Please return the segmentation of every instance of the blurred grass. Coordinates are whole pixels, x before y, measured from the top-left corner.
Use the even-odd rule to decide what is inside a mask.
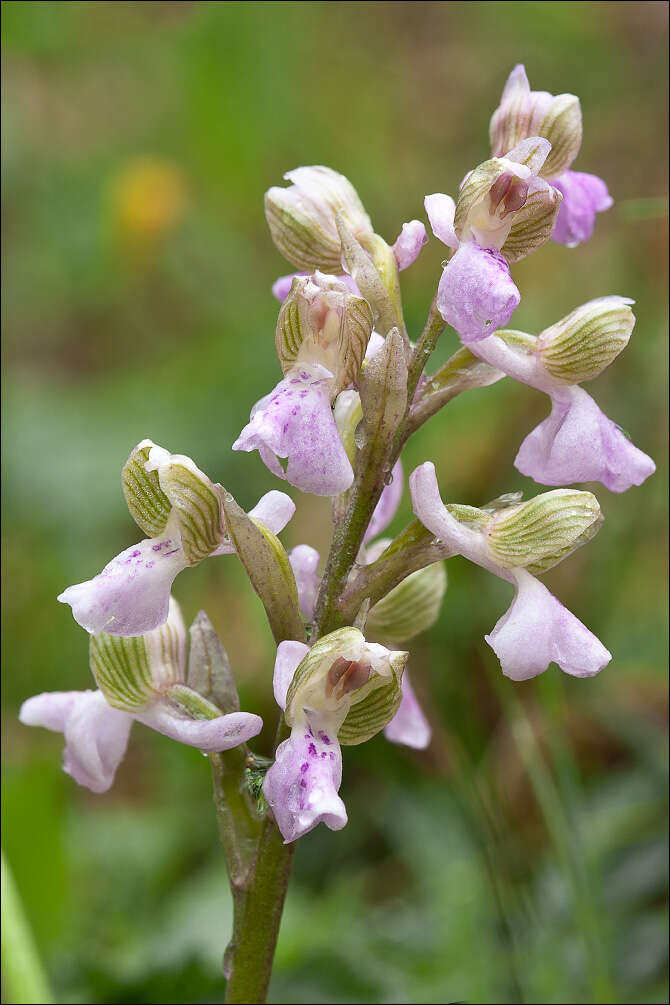
[[[206,768],[199,756],[137,726],[113,791],[102,799],[77,788],[58,769],[60,738],[17,725],[17,705],[36,690],[88,687],[87,640],[54,596],[67,584],[87,578],[134,538],[117,477],[130,448],[144,435],[190,455],[248,505],[276,484],[257,458],[228,450],[253,404],[277,380],[271,281],[287,268],[269,241],[262,212],[262,191],[300,163],[329,163],[353,179],[380,233],[392,241],[404,220],[421,215],[424,192],[454,190],[466,170],[487,155],[487,122],[511,65],[523,59],[534,86],[581,95],[585,140],[576,167],[605,176],[616,201],[589,244],[572,252],[552,244],[514,268],[524,298],[514,324],[536,332],[584,300],[613,292],[635,297],[638,321],[630,347],[593,389],[599,404],[660,464],[657,476],[621,497],[596,487],[607,521],[598,538],[547,577],[548,584],[607,644],[615,659],[598,679],[575,682],[553,669],[538,681],[516,686],[502,678],[483,640],[507,602],[506,587],[458,559],[449,563],[450,584],[442,620],[412,646],[412,673],[436,729],[431,750],[415,756],[377,739],[346,754],[343,792],[352,822],[337,836],[320,828],[301,842],[271,989],[274,1002],[666,1001],[667,795],[665,526],[667,313],[666,5],[657,3],[83,3],[6,3],[3,8],[4,464],[4,847],[59,1000],[71,1002],[221,1001],[220,957],[230,928],[230,905],[217,844]],[[405,471],[432,457],[448,498],[475,504],[513,489],[535,490],[511,466],[518,443],[546,412],[546,400],[531,390],[504,382],[456,400],[408,445]],[[244,702],[272,723],[272,644],[258,603],[235,560],[222,558],[180,577],[176,591],[188,617],[205,606],[230,651]],[[403,281],[408,325],[418,331],[439,274],[440,246],[432,241]],[[284,536],[289,544],[328,545],[329,503],[308,496]],[[153,207],[142,194],[159,186],[146,163],[158,169],[164,195]],[[438,350],[441,359],[455,348],[453,335]],[[394,528],[410,515],[406,497]]]

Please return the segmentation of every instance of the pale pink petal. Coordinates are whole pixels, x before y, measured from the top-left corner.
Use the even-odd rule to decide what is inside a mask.
[[[272,284],[272,293],[277,300],[283,302],[290,291],[294,278],[308,275],[310,273],[304,272],[295,272],[290,274],[281,276]]]
[[[257,735],[262,729],[262,719],[255,714],[244,712],[224,714],[213,719],[193,719],[182,713],[165,698],[160,698],[141,712],[134,715],[137,720],[166,736],[207,753],[215,753],[233,748]]]
[[[285,711],[287,692],[296,669],[309,650],[309,646],[301,642],[290,640],[285,640],[278,645],[276,656],[273,680],[273,688],[275,700],[281,709]]]
[[[168,614],[171,587],[176,575],[189,564],[182,550],[179,534],[154,539],[146,539],[127,549],[115,558],[92,580],[71,586],[58,596],[58,600],[71,605],[74,619],[91,634],[105,633],[124,636],[136,636],[152,630],[165,622]]]
[[[392,742],[405,745],[415,749],[424,749],[429,745],[431,737],[431,728],[422,710],[411,685],[407,671],[405,671],[402,681],[402,699],[399,707],[393,719],[385,728],[384,733],[387,739]]]
[[[511,278],[508,264],[500,252],[493,249],[482,249],[474,242],[468,242],[461,245],[445,268],[439,284],[436,303],[439,311],[444,320],[457,330],[463,344],[484,339],[506,325],[520,301],[520,294]]]
[[[332,830],[339,830],[347,824],[346,808],[338,793],[342,774],[341,751],[336,737],[322,730],[312,729],[304,722],[294,727],[290,738],[278,747],[275,761],[266,775],[263,791],[286,843],[296,840],[323,822]]]
[[[256,520],[276,535],[282,531],[295,513],[295,504],[289,496],[282,492],[273,490],[263,496],[253,509],[249,511],[249,516]]]
[[[433,233],[445,245],[455,250],[459,247],[459,241],[454,228],[455,204],[453,198],[443,193],[435,193],[426,196],[423,201]]]
[[[301,490],[319,495],[334,495],[346,490],[353,482],[353,472],[337,430],[330,403],[330,386],[332,378],[328,371],[316,363],[309,366],[301,366],[289,372],[272,393],[259,401],[252,411],[250,421],[233,445],[233,449],[247,451],[258,450],[263,460],[273,473],[284,478]],[[278,458],[287,458],[286,472],[281,468]]]
[[[391,472],[391,480],[385,486],[373,513],[364,538],[364,544],[379,534],[386,528],[393,518],[401,500],[403,489],[403,471],[401,461],[398,459]]]
[[[639,485],[655,471],[655,464],[649,457],[631,443],[616,425],[603,414],[593,399],[580,387],[574,386],[553,396],[551,414],[528,435],[521,445],[514,463],[518,470],[541,484],[560,486],[577,482],[600,481],[613,492],[622,492],[634,485]]]
[[[580,172],[567,171],[551,180],[551,184],[561,192],[563,196],[552,236],[552,240],[570,247],[574,247],[590,239],[594,230],[596,214],[608,209],[613,205],[613,201],[603,180],[594,175]]]
[[[565,673],[580,677],[593,676],[610,662],[611,655],[601,642],[536,579],[524,570],[515,570],[512,575],[516,586],[515,597],[509,609],[486,638],[498,657],[504,674],[517,682],[537,676],[545,670],[551,662],[556,662]]]
[[[305,619],[309,621],[312,619],[321,579],[318,573],[318,568],[320,557],[318,551],[307,545],[299,545],[291,550],[288,557],[296,580],[300,609]]]
[[[19,715],[20,721],[28,725],[39,725],[58,732],[64,732],[66,744],[63,759],[63,769],[79,784],[99,794],[111,788],[117,768],[125,753],[132,720],[129,714],[109,706],[100,691],[82,691],[84,692],[48,693],[39,695],[24,702]]]
[[[401,232],[393,246],[393,250],[399,270],[405,270],[414,263],[427,240],[425,225],[420,220],[413,220],[403,224]]]

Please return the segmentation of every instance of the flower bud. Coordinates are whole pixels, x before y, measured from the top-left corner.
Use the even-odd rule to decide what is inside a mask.
[[[598,501],[592,493],[570,489],[558,489],[541,494],[526,502],[499,510],[492,519],[488,531],[488,548],[495,562],[505,569],[523,567],[533,575],[547,571],[588,540],[598,531],[603,519]]]
[[[595,378],[613,361],[628,343],[635,321],[631,308],[632,300],[615,295],[594,300],[579,307],[555,324],[543,331],[538,338],[538,352],[543,366],[552,377],[567,384],[575,384]]]
[[[393,718],[402,698],[401,681],[408,653],[398,651],[390,651],[382,646],[366,642],[361,632],[354,628],[343,628],[319,639],[309,651],[296,669],[287,692],[285,719],[290,727],[305,710],[316,711],[323,720],[337,723],[337,738],[341,744],[353,745],[363,742],[376,734]]]
[[[519,65],[511,73],[502,95],[501,102],[491,118],[490,137],[492,154],[497,158],[529,136],[539,136],[547,139],[551,144],[552,148],[540,171],[540,176],[553,179],[568,169],[576,157],[582,142],[582,119],[579,99],[573,94],[563,94],[554,96],[547,92],[531,91],[524,67]]]
[[[438,616],[447,585],[447,577],[443,562],[437,562],[411,574],[395,587],[380,601],[372,607],[366,622],[366,632],[372,637],[383,639],[386,642],[405,642],[426,630],[434,624]]]
[[[333,394],[357,380],[372,328],[372,315],[368,303],[362,298],[353,294],[345,283],[317,271],[311,276],[294,278],[290,292],[280,308],[276,332],[276,347],[279,360],[285,374],[297,366],[317,363],[327,368],[334,376]]]
[[[186,635],[180,608],[174,599],[170,598],[168,618],[162,626],[141,636],[125,637],[103,633],[91,635],[89,651],[90,667],[97,684],[110,706],[132,713],[141,710],[155,697],[173,685],[184,682]]]
[[[283,176],[292,183],[288,188],[271,187],[265,195],[265,212],[273,240],[281,254],[298,269],[310,271],[317,269],[327,273],[342,274],[341,244],[335,219],[341,213],[355,235],[373,234],[372,224],[355,190],[346,177],[324,166],[299,167]]]

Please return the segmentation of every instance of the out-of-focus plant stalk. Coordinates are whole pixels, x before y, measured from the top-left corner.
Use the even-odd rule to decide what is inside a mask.
[[[2,910],[1,930],[4,1001],[13,1005],[24,1003],[44,1003],[50,1005],[54,1001],[23,906],[19,892],[3,852],[1,862]]]

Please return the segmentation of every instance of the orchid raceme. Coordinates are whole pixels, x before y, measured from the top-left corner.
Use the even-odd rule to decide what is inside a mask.
[[[122,471],[123,489],[131,515],[148,537],[119,554],[92,580],[68,587],[57,599],[71,605],[75,621],[91,633],[106,632],[113,635],[131,636],[143,634],[163,624],[167,618],[172,582],[185,567],[197,565],[207,556],[231,554],[235,551],[226,534],[221,502],[222,486],[211,482],[189,457],[172,454],[148,440],[143,440],[132,452]],[[264,496],[249,514],[274,533],[283,529],[295,510],[292,500],[283,493],[272,491]]]
[[[436,304],[444,320],[455,328],[461,336],[470,340],[485,338],[498,327],[505,325],[520,302],[520,295],[510,276],[509,265],[535,250],[548,240],[553,230],[561,199],[560,193],[540,177],[541,168],[551,151],[551,144],[546,139],[531,137],[523,140],[506,153],[481,164],[466,176],[456,203],[450,197],[441,193],[425,196],[425,206],[434,235],[455,252],[444,270],[438,289]]]
[[[331,499],[309,501],[307,532],[295,527],[292,542],[316,539],[329,512],[333,531],[328,554],[302,542],[287,552],[276,536],[294,515],[295,503],[281,491],[270,491],[248,512],[189,458],[141,440],[121,471],[126,502],[145,538],[116,557],[93,580],[68,587],[57,599],[71,605],[75,620],[90,633],[90,664],[98,690],[41,694],[23,702],[21,721],[65,733],[64,770],[97,793],[110,788],[134,719],[211,755],[216,809],[234,904],[234,935],[226,954],[227,1002],[264,1002],[290,870],[291,844],[322,823],[335,832],[346,825],[341,746],[357,745],[383,731],[389,741],[420,750],[430,743],[431,726],[407,677],[408,643],[439,618],[447,583],[444,561],[460,554],[514,587],[510,606],[486,637],[506,676],[520,682],[536,676],[553,663],[576,678],[594,676],[613,658],[604,646],[537,578],[595,535],[603,519],[595,496],[565,485],[598,480],[617,493],[644,482],[655,466],[601,411],[580,385],[601,373],[627,345],[633,328],[632,300],[613,295],[585,303],[536,336],[505,327],[522,299],[509,267],[553,238],[572,247],[591,235],[596,213],[611,203],[603,181],[570,170],[581,143],[581,111],[575,95],[532,92],[521,65],[512,72],[491,123],[492,156],[466,174],[456,201],[442,192],[426,196],[424,205],[435,237],[450,249],[422,331],[406,323],[400,279],[427,241],[424,223],[410,219],[392,245],[380,237],[350,180],[328,167],[302,167],[286,174],[289,186],[269,188],[264,205],[273,242],[297,272],[278,278],[272,292],[280,304],[273,336],[282,379],[255,406],[231,449],[258,453],[269,473],[303,492]],[[522,441],[515,463],[519,472],[554,488],[523,502],[518,491],[480,508],[443,503],[432,461],[423,462],[409,478],[414,518],[393,539],[381,537],[398,511],[403,489],[403,448],[414,433],[459,394],[488,387],[507,376],[549,395],[552,413]],[[274,657],[273,693],[281,714],[270,758],[246,749],[263,724],[259,716],[241,711],[234,677],[223,645],[203,611],[193,621],[187,670],[184,623],[171,591],[177,573],[210,557],[234,553],[262,607],[274,642],[264,676],[248,668],[252,682],[266,680]],[[447,324],[456,329],[461,347],[431,374],[430,359]],[[449,440],[446,422],[433,439],[462,472],[464,449]],[[418,691],[431,705],[431,724],[438,726],[429,673],[423,673]],[[454,665],[446,668],[456,679],[471,670]],[[419,650],[412,655],[412,672],[421,673]],[[263,642],[245,648],[247,661]]]
[[[551,142],[552,149],[539,174],[563,195],[552,236],[554,240],[571,248],[591,238],[594,228],[596,214],[610,208],[614,204],[604,181],[597,176],[569,170],[580,150],[582,138],[582,117],[579,99],[573,94],[552,95],[547,92],[532,91],[523,65],[519,64],[511,72],[503,91],[500,104],[492,116],[490,124],[490,137],[493,156],[501,156],[505,150],[531,136],[541,136]]]
[[[593,379],[609,365],[628,343],[635,321],[629,298],[611,296],[592,301],[579,307],[535,338],[522,332],[501,330],[484,340],[467,343],[472,352],[482,360],[517,380],[546,393],[552,401],[551,413],[523,442],[514,461],[518,470],[544,485],[562,485],[576,482],[599,481],[612,491],[621,492],[641,483],[656,469],[653,461],[631,443],[621,430],[602,413],[592,398],[579,385],[581,381]]]
[[[593,634],[552,595],[531,573],[546,571],[594,534],[602,519],[597,501],[591,493],[567,490],[546,493],[526,502],[492,513],[466,506],[445,506],[440,496],[434,465],[428,461],[415,470],[410,478],[413,507],[418,518],[428,530],[458,553],[515,586],[515,595],[512,605],[486,638],[498,657],[504,674],[515,680],[525,680],[543,672],[553,661],[567,673],[582,677],[594,675],[610,662],[611,655]]]
[[[90,636],[90,666],[99,690],[43,693],[23,702],[19,718],[24,724],[43,727],[64,734],[66,742],[62,767],[79,784],[99,793],[107,791],[113,783],[117,768],[124,756],[132,723],[136,720],[175,740],[206,752],[220,752],[237,746],[261,732],[262,721],[258,715],[239,711],[225,714],[186,685],[186,632],[179,605],[171,598],[168,618],[162,626],[140,637],[126,638],[102,634]]]
[[[380,645],[367,643],[361,632],[353,628],[345,628],[323,637],[311,647],[287,640],[278,646],[274,677],[275,697],[291,730],[291,736],[278,747],[275,762],[265,778],[264,793],[286,842],[295,841],[323,821],[331,830],[341,829],[347,822],[346,808],[338,794],[342,772],[340,744],[358,744],[372,737],[391,721],[401,702],[401,680],[407,656],[406,652],[389,650]]]

